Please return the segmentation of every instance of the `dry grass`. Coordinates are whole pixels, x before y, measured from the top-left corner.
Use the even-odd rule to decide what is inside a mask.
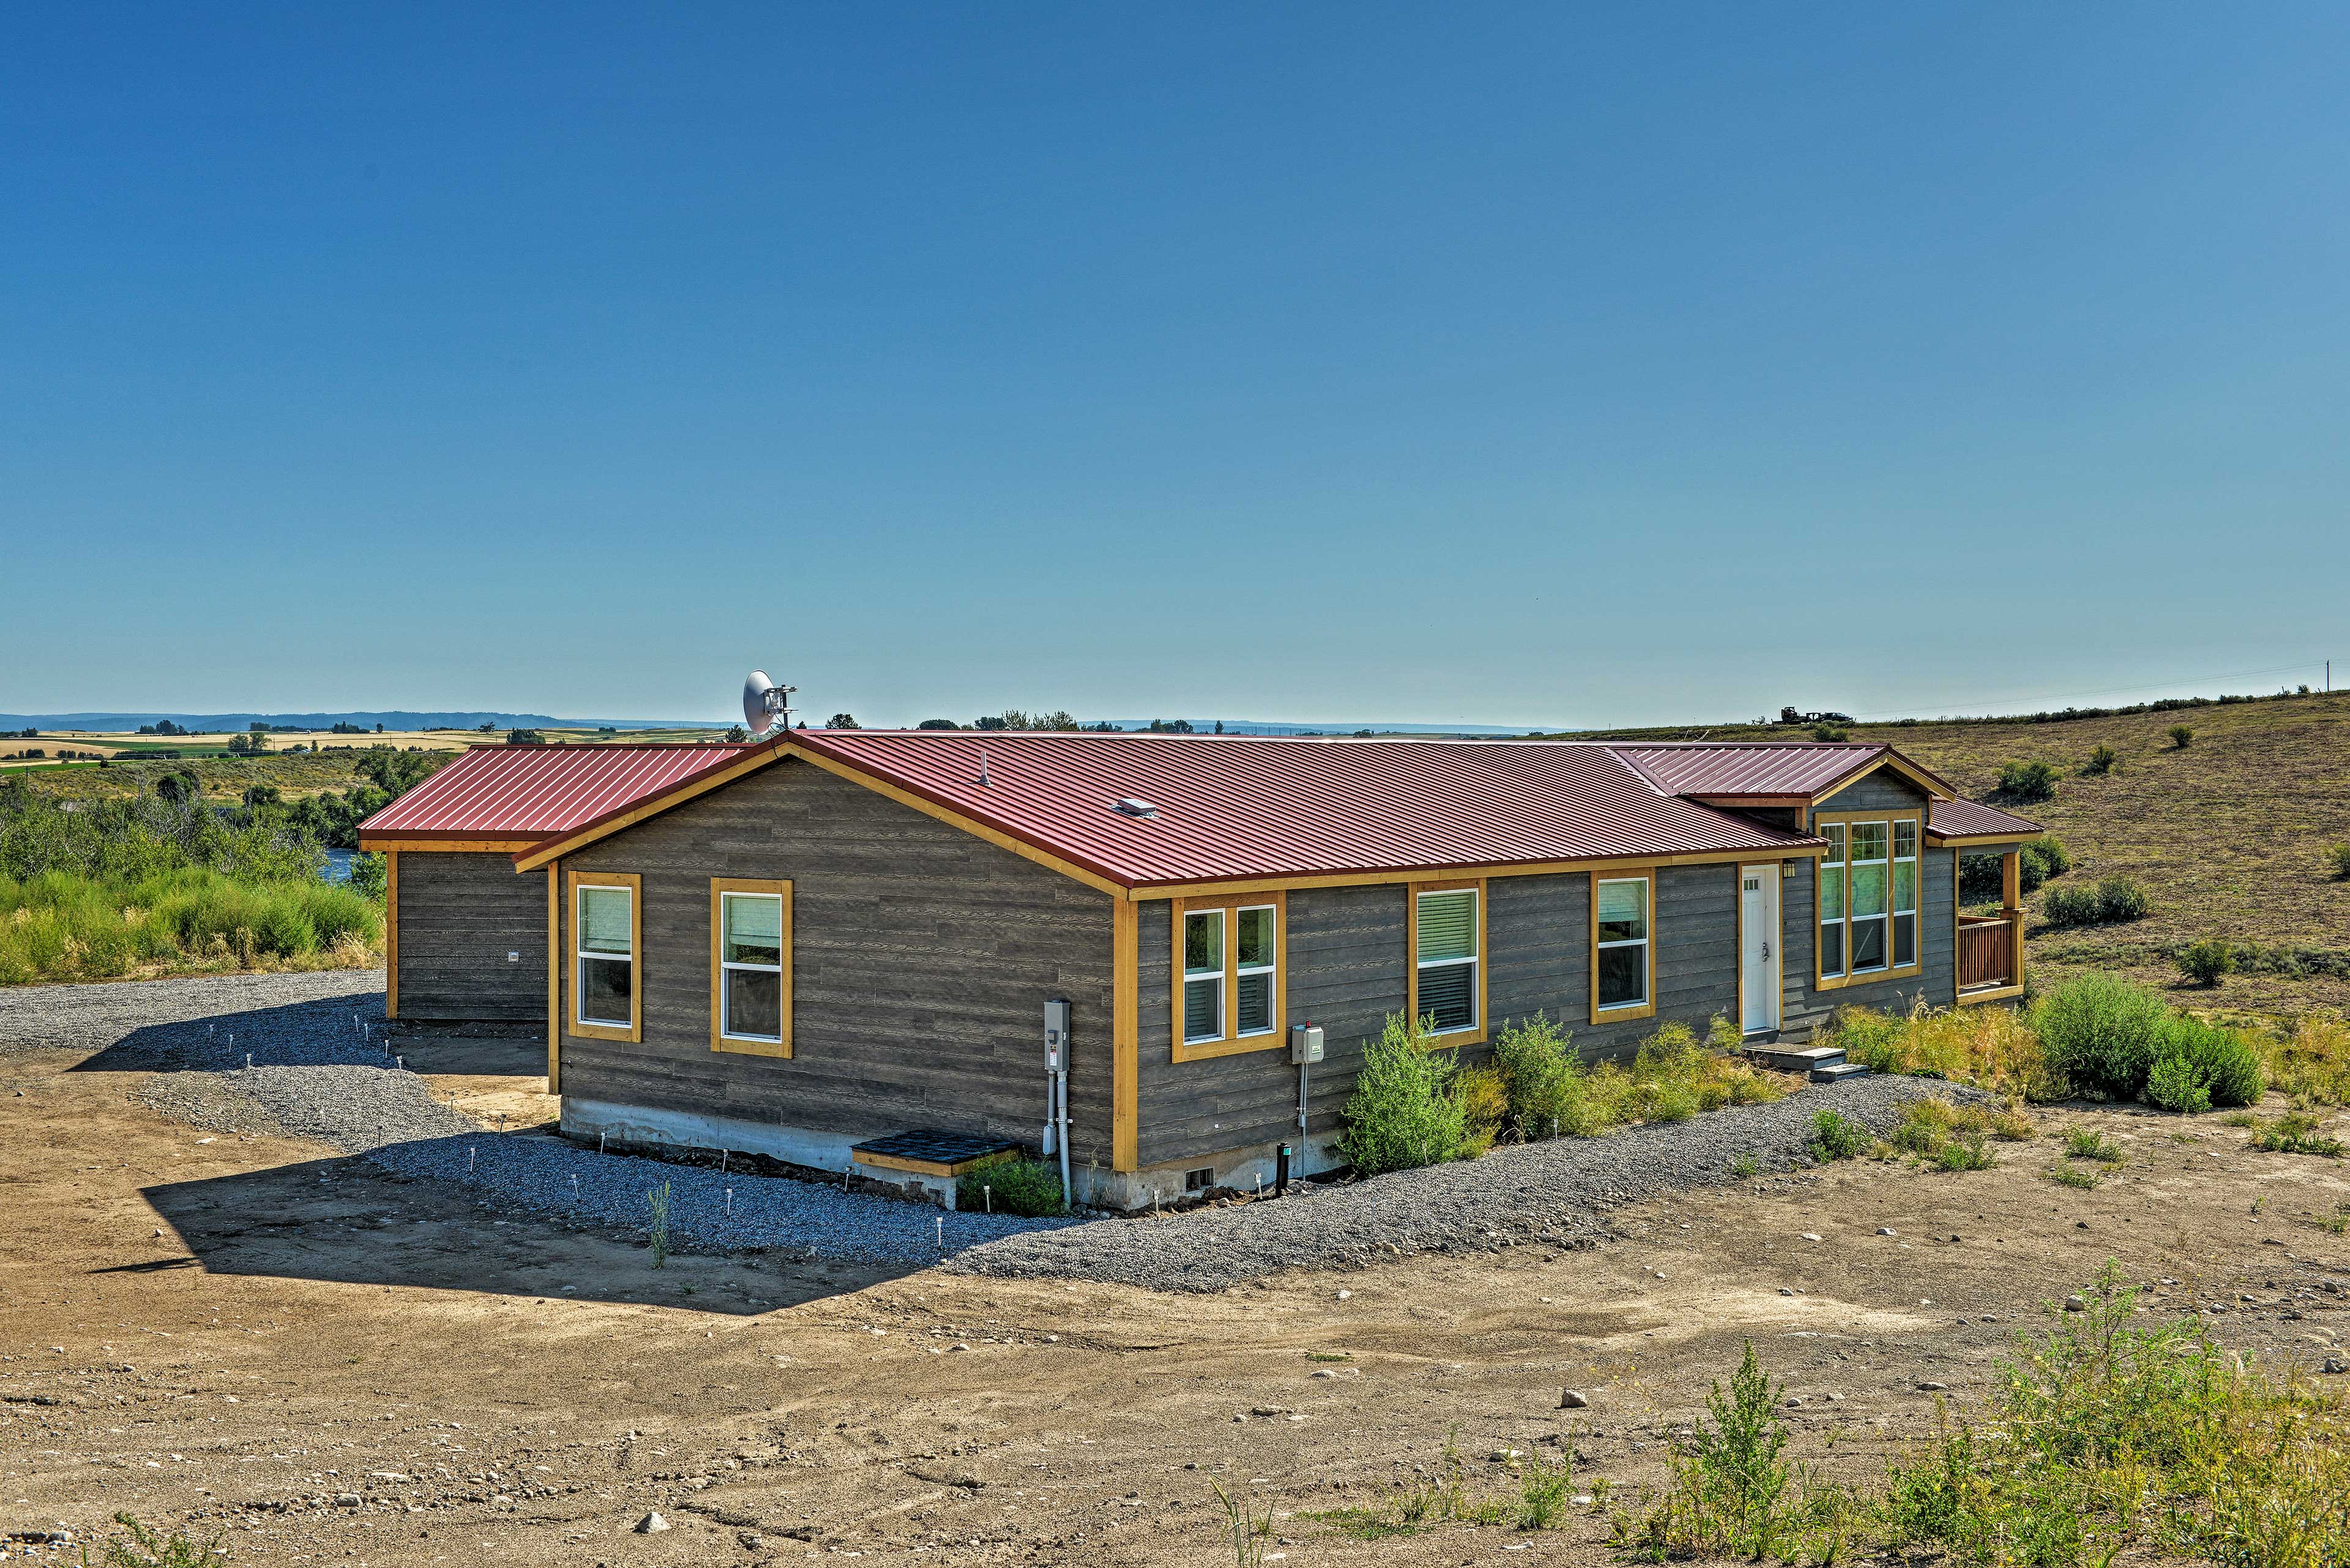
[[[1862,1008],[1843,1008],[1835,1015],[1827,1042],[1844,1049],[1848,1059],[1886,1074],[1936,1077],[1975,1085],[2013,1097],[2041,1101],[2063,1097],[2067,1088],[2048,1067],[2039,1038],[2023,1012],[2010,1007],[1982,1006],[1931,1012],[1921,1005],[1902,1017]]]

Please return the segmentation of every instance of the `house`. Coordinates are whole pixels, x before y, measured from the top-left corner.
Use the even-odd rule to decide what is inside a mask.
[[[547,1016],[548,911],[542,889],[515,875],[511,856],[737,755],[741,748],[691,745],[534,746],[483,746],[467,752],[359,825],[359,848],[386,854],[387,1016],[421,1021],[539,1023]]]
[[[510,856],[545,910],[549,1075],[572,1135],[744,1150],[816,1168],[949,1174],[952,1165],[874,1142],[900,1133],[1036,1145],[1047,1118],[1044,1004],[1068,1003],[1067,1143],[1080,1198],[1128,1208],[1191,1187],[1269,1179],[1284,1144],[1300,1172],[1328,1168],[1361,1046],[1395,1012],[1416,1014],[1475,1060],[1507,1023],[1543,1012],[1567,1024],[1586,1056],[1627,1054],[1666,1019],[1703,1029],[1720,1014],[1759,1041],[1808,1037],[1841,1005],[1946,1005],[2019,995],[2023,970],[2014,850],[2037,825],[1957,797],[1948,783],[1886,745],[1313,740],[1141,734],[793,731],[602,805]],[[1970,921],[1956,898],[1960,852],[2006,857],[2006,909]],[[1327,1056],[1305,1073],[1289,1059],[1292,1025],[1321,1027]]]

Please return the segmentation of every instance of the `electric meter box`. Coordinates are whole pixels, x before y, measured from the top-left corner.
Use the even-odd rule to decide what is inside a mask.
[[[1055,998],[1045,1002],[1044,1006],[1046,1067],[1048,1071],[1058,1072],[1066,1068],[1072,1003],[1066,999]]]
[[[1292,1026],[1289,1033],[1290,1047],[1290,1060],[1293,1064],[1305,1065],[1319,1064],[1324,1060],[1325,1038],[1322,1027],[1308,1023]]]

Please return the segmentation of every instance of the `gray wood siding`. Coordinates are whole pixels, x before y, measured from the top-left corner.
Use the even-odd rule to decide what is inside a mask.
[[[1921,969],[1917,977],[1820,991],[1814,986],[1817,930],[1814,916],[1817,877],[1809,868],[1782,884],[1785,961],[1782,1031],[1788,1035],[1807,1035],[1826,1023],[1837,1007],[1856,1005],[1905,1012],[1920,994],[1935,1008],[1956,1004],[1955,931],[1955,852],[1924,847],[1920,853],[1919,932]]]
[[[1727,865],[1663,868],[1657,874],[1657,1016],[1594,1029],[1587,1023],[1589,878],[1582,873],[1492,878],[1488,883],[1486,996],[1494,1034],[1507,1023],[1544,1012],[1565,1026],[1581,1054],[1593,1060],[1629,1055],[1663,1022],[1679,1019],[1702,1033],[1714,1013],[1734,1014],[1737,1000],[1736,867]],[[1287,898],[1290,1020],[1318,1023],[1326,1031],[1326,1059],[1310,1078],[1308,1134],[1318,1137],[1336,1131],[1366,1043],[1408,1004],[1407,888],[1389,886],[1293,890]],[[1139,1160],[1147,1166],[1276,1141],[1295,1132],[1296,1075],[1283,1049],[1180,1064],[1172,1062],[1170,904],[1146,902],[1139,909]],[[1463,1049],[1468,1064],[1490,1059],[1489,1044]]]
[[[546,960],[546,881],[543,873],[517,874],[509,854],[406,851],[399,855],[399,1008],[401,1018],[423,1021],[536,1021],[545,1019]]]
[[[1072,1158],[1109,1166],[1113,919],[1107,896],[807,763],[786,760],[588,846],[562,863],[565,869],[635,872],[643,877],[642,1043],[565,1038],[562,1068],[567,1095],[859,1137],[930,1127],[1037,1142],[1045,1113],[1041,1004],[1057,993],[1073,1002]],[[713,877],[790,879],[794,885],[794,1059],[784,1060],[710,1050],[709,885]]]
[[[1928,796],[1905,778],[1881,768],[1854,782],[1840,793],[1816,804],[1815,810],[1834,812],[1914,808],[1923,805]]]
[[[1157,899],[1139,906],[1139,1123],[1140,1163],[1145,1166],[1282,1139],[1295,1133],[1297,1070],[1288,1063],[1285,1039],[1274,1049],[1181,1064],[1172,1062],[1171,904]],[[1288,1020],[1319,1023],[1326,1033],[1326,1059],[1309,1076],[1309,1134],[1318,1137],[1335,1131],[1366,1041],[1378,1035],[1388,1015],[1404,1011],[1407,949],[1402,887],[1295,889],[1287,897]]]

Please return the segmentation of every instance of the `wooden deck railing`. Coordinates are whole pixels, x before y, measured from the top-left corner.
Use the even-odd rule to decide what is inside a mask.
[[[1960,917],[1958,934],[1958,985],[1960,992],[1981,988],[2008,986],[2016,983],[2014,959],[2016,944],[2011,920],[2021,919],[2020,911],[2016,916]]]

